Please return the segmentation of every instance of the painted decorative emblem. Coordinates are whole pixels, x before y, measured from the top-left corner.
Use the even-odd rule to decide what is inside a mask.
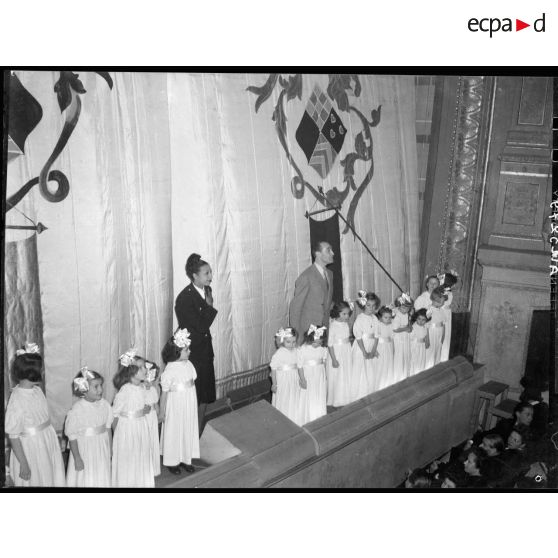
[[[316,85],[309,99],[303,116],[297,129],[295,137],[306,157],[310,166],[314,168],[321,178],[325,178],[329,172],[343,144],[346,132],[339,118],[326,94]]]
[[[307,165],[315,171],[320,179],[324,179],[330,173],[343,147],[347,134],[347,125],[352,115],[356,116],[362,128],[353,138],[354,150],[349,152],[339,161],[343,169],[343,185],[332,187],[322,195],[319,188],[306,179],[302,169],[291,153],[287,139],[287,118],[285,108],[286,103],[302,99],[302,74],[296,74],[285,78],[279,74],[270,74],[264,86],[250,86],[246,89],[257,96],[255,107],[256,113],[263,103],[267,101],[278,83],[281,89],[272,115],[278,139],[294,172],[291,182],[291,192],[295,198],[302,199],[307,189],[323,206],[341,208],[352,191],[347,214],[347,222],[353,227],[355,213],[358,203],[374,174],[373,145],[371,129],[380,123],[381,106],[370,112],[370,120],[357,108],[349,102],[349,93],[358,99],[362,90],[358,74],[329,74],[328,79],[328,86],[325,92],[316,84],[305,105],[305,110],[294,135],[297,144],[306,158]],[[365,174],[361,182],[357,185],[354,178],[354,165],[359,161],[365,164]],[[349,231],[349,226],[345,226],[343,233]],[[358,125],[353,125],[351,129],[358,129]]]

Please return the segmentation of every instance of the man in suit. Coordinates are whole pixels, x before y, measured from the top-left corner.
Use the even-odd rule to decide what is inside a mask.
[[[326,266],[332,263],[334,258],[334,253],[330,244],[324,241],[316,241],[312,247],[312,255],[315,262],[302,272],[295,282],[295,293],[290,305],[289,314],[290,326],[295,328],[298,333],[298,341],[301,345],[305,333],[311,324],[328,326],[333,293],[333,274]]]

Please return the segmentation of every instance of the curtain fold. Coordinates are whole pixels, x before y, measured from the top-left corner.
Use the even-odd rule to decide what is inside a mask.
[[[213,326],[218,397],[223,395],[225,378],[268,362],[274,350],[274,332],[287,323],[288,307],[298,274],[310,264],[309,224],[304,211],[322,208],[308,191],[298,200],[291,193],[293,170],[278,139],[272,117],[279,95],[278,86],[255,113],[256,96],[246,90],[251,85],[261,86],[268,77],[260,74],[112,73],[114,89],[92,72],[79,73],[87,92],[82,95],[82,114],[73,135],[53,168],[63,171],[70,181],[70,195],[59,204],[48,203],[35,187],[26,198],[48,230],[37,238],[47,395],[55,424],[59,429],[72,402],[71,379],[85,363],[105,376],[105,396],[111,401],[118,356],[132,345],[149,358],[160,362],[160,350],[175,326],[174,299],[188,282],[183,268],[189,254],[196,251],[214,267],[214,303],[219,312]],[[418,293],[418,190],[416,167],[414,80],[411,76],[360,76],[362,93],[348,100],[370,120],[372,110],[382,105],[381,123],[372,129],[375,172],[356,209],[355,224],[357,231],[405,290]],[[63,122],[53,89],[58,73],[24,71],[17,75],[43,107],[43,119],[27,140],[26,153],[8,168],[9,184],[22,184],[37,175],[59,137]],[[362,125],[353,113],[338,111],[348,135],[329,173],[323,180],[308,164],[294,135],[315,84],[327,90],[328,75],[303,75],[301,99],[286,103],[287,147],[312,186],[344,188],[341,160],[351,151]],[[387,303],[399,293],[350,232],[341,236],[345,298],[354,298],[359,288],[374,290]],[[355,164],[355,181],[358,186],[369,168],[361,160]],[[346,216],[353,191],[341,208]]]

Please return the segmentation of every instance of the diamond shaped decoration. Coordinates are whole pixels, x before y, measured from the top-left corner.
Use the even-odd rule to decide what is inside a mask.
[[[336,157],[342,147],[346,133],[346,130],[339,116],[335,111],[330,100],[317,84],[314,89],[309,99],[304,113],[295,135],[297,142],[303,151],[310,166],[323,178],[330,172]]]
[[[297,142],[305,154],[308,161],[310,161],[312,154],[318,140],[320,133],[320,131],[316,123],[312,118],[306,110],[296,131],[295,136]]]

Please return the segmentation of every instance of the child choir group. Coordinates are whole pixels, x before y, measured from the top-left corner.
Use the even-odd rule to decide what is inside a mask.
[[[291,327],[280,329],[275,336],[277,350],[271,360],[272,404],[297,425],[302,425],[326,414],[327,406],[340,407],[409,377],[448,359],[451,333],[451,319],[452,287],[457,283],[457,273],[453,272],[428,276],[425,283],[426,290],[414,301],[405,293],[396,299],[394,305],[382,306],[379,297],[372,292],[359,291],[355,303],[361,309],[352,326],[354,341],[351,345],[349,320],[354,306],[351,302],[342,301],[333,304],[330,315],[329,332],[324,325],[311,325],[304,335],[302,344],[297,348],[297,332]]]
[[[153,487],[160,472],[160,459],[176,475],[182,469],[193,473],[192,458],[200,458],[196,392],[195,387],[196,371],[189,359],[189,331],[180,328],[161,351],[165,368],[161,375],[157,365],[129,350],[120,357],[118,371],[112,380],[117,390],[112,406],[103,398],[103,376],[84,366],[73,380],[72,389],[77,399],[66,416],[64,432],[69,441],[70,452],[66,471],[57,435],[51,423],[46,399],[41,389],[43,362],[38,346],[32,343],[17,351],[13,365],[13,377],[18,384],[12,391],[5,413],[5,430],[11,445],[9,472],[15,486],[120,487]],[[349,322],[352,304],[344,301],[333,304],[329,327],[313,325],[305,332],[303,344],[297,348],[297,332],[292,328],[279,329],[275,337],[278,348],[271,360],[272,404],[299,426],[326,414],[327,406],[340,407],[448,359],[451,322],[451,288],[458,281],[454,273],[428,276],[425,290],[415,302],[404,292],[392,306],[382,306],[378,297],[372,292],[359,291],[356,303],[361,310],[352,327],[355,340],[351,345]]]
[[[174,472],[181,469],[194,473],[192,458],[199,458],[199,445],[195,367],[189,361],[189,331],[181,329],[167,342],[161,354],[166,367],[160,376],[157,364],[138,356],[132,348],[119,358],[119,369],[113,379],[117,391],[112,406],[103,397],[103,376],[84,366],[73,380],[72,390],[77,399],[67,414],[64,431],[69,441],[70,451],[66,471],[57,435],[50,421],[47,402],[41,388],[43,361],[37,345],[32,343],[17,351],[13,366],[13,375],[18,384],[12,391],[5,413],[5,431],[10,440],[11,451],[9,465],[10,476],[15,486],[96,487],[154,487],[154,477],[160,474],[160,455],[164,465]]]

